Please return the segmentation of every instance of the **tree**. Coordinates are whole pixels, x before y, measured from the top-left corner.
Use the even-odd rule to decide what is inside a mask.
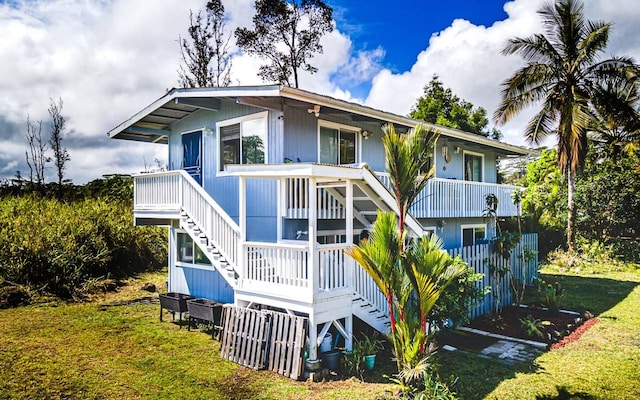
[[[433,173],[429,158],[438,135],[425,130],[420,126],[406,135],[397,135],[392,125],[385,127],[384,143],[387,168],[389,172],[392,190],[396,198],[399,214],[398,220],[393,212],[379,212],[369,238],[346,252],[369,274],[387,299],[391,325],[391,337],[401,379],[407,373],[411,376],[423,376],[429,351],[427,345],[432,333],[427,325],[428,317],[442,293],[456,279],[466,272],[465,264],[458,258],[454,259],[443,250],[441,240],[434,235],[407,241],[404,223],[410,205]]]
[[[230,45],[231,33],[225,34],[226,21],[224,11],[224,6],[220,0],[211,0],[206,3],[205,16],[200,10],[195,16],[190,10],[190,26],[188,30],[190,41],[184,38],[179,37],[178,41],[180,45],[182,65],[179,70],[179,84],[183,87],[226,87],[231,83],[230,74],[232,64],[230,53]]]
[[[561,171],[566,176],[568,188],[567,213],[567,243],[570,251],[576,252],[575,237],[575,186],[576,174],[583,166],[587,149],[587,130],[593,118],[593,99],[601,95],[602,83],[609,79],[624,80],[637,73],[633,59],[616,57],[601,61],[600,56],[607,44],[610,24],[602,22],[586,21],[583,14],[583,3],[579,0],[559,0],[541,7],[540,12],[545,29],[545,34],[536,34],[530,37],[511,39],[502,52],[506,55],[518,54],[528,63],[502,84],[502,100],[493,117],[498,124],[504,124],[528,106],[541,103],[541,108],[525,128],[525,137],[530,143],[539,144],[548,136],[555,135],[557,139],[558,163]]]
[[[637,257],[640,252],[638,245],[640,238],[640,158],[621,151],[614,157],[610,157],[611,151],[595,146],[590,146],[590,150],[585,164],[585,168],[578,178],[578,184],[576,196],[582,206],[576,222],[581,237],[608,245],[613,245],[616,256],[621,256],[630,261]],[[625,251],[625,248],[630,248],[633,244],[636,248],[635,252]]]
[[[30,181],[35,184],[40,188],[42,188],[45,182],[45,164],[52,160],[46,155],[47,145],[42,138],[42,120],[33,123],[27,115],[27,131],[26,136],[29,146],[29,150],[25,152],[26,160],[28,166],[30,170]],[[34,180],[34,172],[35,174],[35,183]]]
[[[608,80],[598,89],[599,95],[594,100],[595,119],[591,124],[589,128],[592,133],[591,137],[599,150],[606,152],[609,157],[621,156],[621,152],[632,153],[639,149],[640,141],[640,118],[638,111],[640,101],[636,79]]]
[[[494,128],[490,130],[487,127],[489,122],[485,108],[479,107],[475,108],[473,104],[461,99],[452,92],[450,88],[444,88],[442,83],[437,75],[434,75],[431,80],[424,88],[424,95],[417,100],[410,113],[410,117],[416,119],[477,134],[494,139],[499,140],[502,138],[502,133],[498,130]]]
[[[260,66],[259,75],[264,81],[273,81],[290,86],[299,87],[299,69],[314,74],[318,70],[307,61],[317,53],[323,53],[323,48],[319,41],[323,35],[333,30],[332,14],[333,10],[321,0],[255,0],[256,14],[253,19],[254,29],[242,28],[236,29],[235,34],[237,41],[237,45],[249,54],[268,60],[268,64]]]
[[[49,143],[53,152],[53,161],[55,165],[58,179],[58,190],[60,196],[62,193],[62,186],[64,182],[64,176],[67,162],[70,161],[70,157],[66,148],[62,146],[63,137],[66,126],[66,119],[62,114],[63,102],[61,98],[59,98],[57,104],[52,98],[50,101],[50,105],[48,111],[52,120],[51,131],[51,135]]]

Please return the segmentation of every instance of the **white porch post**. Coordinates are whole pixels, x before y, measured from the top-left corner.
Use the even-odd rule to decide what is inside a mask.
[[[284,191],[286,187],[284,178],[277,179],[277,203],[277,240],[278,242],[283,239],[282,232],[283,234],[283,218],[286,211],[284,202],[286,195]]]
[[[353,182],[350,180],[346,180],[346,211],[345,215],[346,221],[345,227],[347,244],[351,246],[353,245],[353,220],[354,216],[353,209]],[[345,346],[348,351],[352,350],[353,335],[352,322],[352,312],[345,319],[345,329],[346,333],[345,342]],[[355,266],[347,256],[345,255],[343,259],[344,261],[343,268],[346,268],[345,275],[352,286],[354,282],[354,270]]]
[[[317,234],[317,187],[316,178],[313,177],[309,178],[308,195],[309,202],[308,219],[308,234],[309,260],[309,278],[312,297],[314,297],[316,291],[319,287],[319,269],[316,238]]]
[[[319,286],[319,260],[316,243],[317,229],[317,193],[316,178],[310,176],[308,188],[308,250],[308,267],[311,301],[314,302],[315,294]],[[317,333],[317,326],[313,304],[309,317],[309,342],[308,357],[311,361],[317,359],[318,352]]]
[[[246,240],[246,177],[240,175],[238,185],[239,185],[238,210],[238,223],[240,230],[239,239],[237,245],[237,266],[239,273],[241,279],[245,277],[244,262],[245,264],[243,247]]]

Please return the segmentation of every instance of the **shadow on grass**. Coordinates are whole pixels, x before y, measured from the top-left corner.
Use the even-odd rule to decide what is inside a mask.
[[[459,378],[455,389],[464,399],[482,399],[492,392],[502,382],[516,377],[517,374],[534,374],[543,370],[535,361],[511,366],[503,364],[495,360],[481,358],[474,352],[448,352],[440,351],[440,373],[443,378],[453,376]],[[578,311],[588,311],[597,316],[604,313],[624,300],[640,282],[627,281],[605,278],[544,274],[540,274],[541,278],[548,282],[560,282],[565,290],[562,308]],[[564,387],[557,387],[557,395],[540,394],[536,399],[590,399],[594,397],[590,394],[581,392],[571,393]],[[529,300],[536,301],[535,294],[530,293]]]
[[[562,308],[578,311],[582,311],[586,310],[597,316],[605,312],[615,306],[627,297],[640,282],[627,281],[604,278],[546,274],[540,274],[540,278],[548,282],[559,282],[564,289],[564,299],[562,304]]]
[[[542,395],[536,396],[536,400],[589,400],[596,398],[584,392],[571,392],[565,387],[560,386],[560,387],[556,386],[556,390],[558,391],[558,395]]]

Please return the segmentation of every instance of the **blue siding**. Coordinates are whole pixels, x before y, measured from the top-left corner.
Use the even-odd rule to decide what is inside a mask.
[[[437,142],[434,150],[436,163],[435,174],[436,178],[453,179],[462,180],[464,177],[463,168],[464,152],[468,151],[484,155],[484,182],[493,183],[497,183],[496,158],[495,150],[470,143],[450,139],[446,137],[440,137]],[[442,147],[447,145],[450,158],[450,163],[446,162],[442,155]],[[460,148],[459,153],[455,153],[456,146]]]
[[[176,123],[172,126],[172,133],[169,139],[169,165],[171,169],[179,169],[182,165],[182,133],[202,128],[206,126],[214,130],[214,134],[210,136],[203,136],[203,187],[227,213],[237,222],[238,214],[238,177],[225,176],[218,172],[218,139],[216,129],[216,122],[253,114],[265,111],[257,108],[238,104],[233,101],[222,99],[220,111],[199,110],[183,120]],[[275,181],[250,179],[247,183],[247,213],[248,221],[260,221],[261,225],[248,224],[247,239],[252,240],[276,241],[277,187]],[[283,163],[283,121],[280,117],[282,113],[277,111],[269,111],[267,119],[268,132],[267,159],[268,163]]]
[[[189,294],[198,298],[205,298],[225,303],[234,303],[234,294],[233,290],[217,271],[191,268],[183,268],[177,267],[183,270],[184,275]]]
[[[169,242],[169,264],[168,291],[189,294],[196,297],[205,298],[226,303],[234,303],[234,294],[233,290],[222,276],[215,269],[201,269],[175,266],[176,254],[176,229],[170,229]]]
[[[461,225],[483,224],[487,224],[487,232],[486,237],[489,239],[495,236],[495,227],[488,221],[486,221],[482,218],[451,218],[449,219],[445,219],[445,226],[442,228],[437,228],[437,219],[421,219],[420,222],[425,227],[436,227],[436,233],[443,241],[444,248],[448,249],[461,247],[462,245]]]

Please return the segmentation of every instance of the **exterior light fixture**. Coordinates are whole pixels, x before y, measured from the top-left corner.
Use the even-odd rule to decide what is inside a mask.
[[[361,131],[361,133],[362,137],[366,140],[373,134],[367,130],[365,130]]]
[[[213,135],[213,131],[210,127],[206,126],[208,127],[204,127],[202,130],[205,136],[211,136]]]
[[[317,117],[319,117],[320,109],[321,106],[316,104],[316,105],[313,106],[313,108],[309,108],[307,111],[309,112],[307,113],[312,113]]]

